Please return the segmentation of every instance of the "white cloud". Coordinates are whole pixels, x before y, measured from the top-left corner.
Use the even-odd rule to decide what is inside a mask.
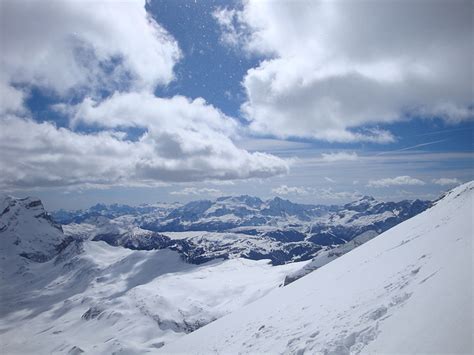
[[[223,194],[220,190],[212,188],[201,188],[191,187],[187,187],[181,190],[175,191],[170,192],[171,195],[186,195],[184,196],[193,195],[203,195],[218,196]]]
[[[72,90],[103,90],[117,87],[130,88],[137,90],[152,90],[157,84],[167,84],[174,78],[173,67],[181,55],[176,41],[158,24],[145,11],[145,0],[113,2],[109,0],[97,2],[86,2],[75,0],[53,1],[27,0],[6,0],[1,3],[0,13],[2,26],[1,40],[2,48],[0,56],[2,69],[1,81],[1,95],[12,88],[11,84],[43,87],[63,96],[70,94]]]
[[[323,153],[321,154],[322,158],[323,161],[328,162],[351,161],[355,161],[359,158],[356,152],[338,152],[334,153]]]
[[[242,22],[239,18],[240,12],[236,10],[232,9],[222,8],[217,8],[212,14],[215,19],[219,25],[222,31],[221,36],[221,40],[223,43],[234,47],[240,44],[243,39],[242,27],[241,26]]]
[[[324,177],[325,181],[329,182],[330,183],[335,183],[335,180],[329,177]]]
[[[230,126],[223,122],[221,127],[212,127],[211,123],[189,121],[189,127],[183,127],[179,125],[183,112],[174,111],[173,101],[168,103],[169,114],[174,116],[177,122],[177,126],[166,126],[167,118],[163,118],[164,125],[160,128],[160,117],[156,115],[156,123],[140,123],[147,131],[136,141],[127,140],[126,134],[110,122],[106,123],[109,128],[94,134],[82,134],[63,128],[58,128],[50,123],[38,123],[31,120],[6,115],[0,119],[0,148],[2,152],[0,156],[0,188],[83,186],[140,185],[153,186],[160,182],[168,182],[262,178],[287,173],[288,165],[286,161],[271,155],[257,152],[253,153],[237,148],[226,134]],[[190,102],[178,99],[183,110],[220,115],[215,110],[201,102]],[[103,108],[99,105],[91,110],[91,116],[105,122],[114,111],[99,111]],[[167,101],[160,101],[160,107],[166,106]],[[137,105],[136,115],[142,114]]]
[[[455,178],[441,178],[437,179],[433,179],[432,181],[434,184],[443,186],[456,185],[461,184],[461,182],[459,179]]]
[[[248,98],[242,109],[255,132],[283,137],[310,137],[335,142],[347,142],[364,141],[381,143],[394,141],[392,133],[374,127],[378,124],[394,122],[407,116],[438,116],[449,122],[457,122],[473,118],[472,101],[472,25],[470,1],[432,1],[427,7],[425,1],[418,0],[410,2],[384,1],[371,2],[323,1],[271,2],[250,0],[243,2],[242,10],[219,10],[217,17],[222,28],[224,42],[237,44],[247,52],[265,55],[269,58],[248,71],[243,81]]]
[[[290,195],[288,194],[297,195],[307,195],[312,193],[312,190],[304,187],[293,186],[281,185],[281,186],[271,189],[272,193],[279,195]]]
[[[424,184],[426,183],[419,179],[408,176],[400,176],[392,178],[387,178],[376,180],[370,180],[367,186],[369,187],[373,187],[377,188],[382,187],[401,186],[406,185],[426,185]]]
[[[153,185],[168,182],[262,178],[287,173],[289,163],[273,155],[238,148],[232,140],[237,136],[238,123],[200,98],[193,100],[180,96],[159,99],[152,94],[157,85],[166,85],[174,78],[173,67],[181,55],[176,41],[146,13],[145,0],[113,2],[109,0],[85,3],[77,0],[53,1],[26,0],[20,1],[6,0],[1,3],[2,40],[0,86],[2,104],[0,138],[0,188],[43,187],[105,187],[113,185]],[[68,103],[57,104],[54,108],[70,118],[70,128],[57,128],[54,124],[34,122],[22,102],[34,86],[45,92],[55,94],[69,102],[71,97],[84,99],[73,107]],[[142,134],[130,140],[127,131],[137,128]],[[112,93],[106,99],[98,94],[98,90]],[[79,133],[78,125],[95,133]]]

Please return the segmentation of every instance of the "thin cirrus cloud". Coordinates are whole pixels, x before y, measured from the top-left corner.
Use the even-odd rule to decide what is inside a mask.
[[[201,195],[206,195],[217,196],[222,195],[222,191],[218,190],[220,189],[208,188],[187,187],[185,189],[170,192],[171,195],[181,195],[188,196],[192,195],[196,196]]]
[[[384,187],[401,186],[406,186],[425,185],[425,182],[419,179],[408,176],[396,176],[398,177],[391,178],[387,178],[376,180],[370,180],[367,186],[370,187],[380,188]]]
[[[173,68],[182,56],[177,41],[147,14],[144,0],[115,3],[111,1],[84,3],[72,0],[58,2],[29,0],[19,2],[8,0],[1,3],[2,39],[0,89],[3,100],[0,115],[0,145],[2,152],[0,159],[0,186],[5,189],[45,187],[103,186],[153,186],[161,182],[170,182],[262,178],[288,173],[288,162],[273,155],[238,148],[231,139],[237,135],[238,125],[236,121],[202,99],[191,100],[181,96],[162,98],[154,96],[153,91],[157,85],[168,85],[174,78]],[[33,88],[53,94],[64,100],[53,108],[69,119],[69,128],[58,127],[53,123],[40,123],[34,120],[23,103]],[[135,139],[129,139],[128,130],[138,127],[143,133]],[[74,105],[68,103],[71,96],[79,98]],[[78,126],[86,127],[89,133],[79,130]]]
[[[352,161],[356,161],[360,158],[359,157],[356,152],[338,152],[334,153],[322,153],[321,156],[323,161],[326,162],[331,162]]]
[[[284,137],[308,137],[333,142],[352,142],[363,141],[381,143],[393,142],[396,138],[388,131],[377,127],[378,124],[392,123],[407,117],[438,117],[450,123],[473,119],[471,80],[471,63],[473,38],[470,1],[432,1],[428,7],[425,1],[402,2],[390,1],[368,2],[337,2],[323,1],[271,2],[248,0],[239,9],[219,8],[213,13],[222,31],[222,41],[250,53],[268,56],[259,65],[249,70],[242,82],[248,97],[242,108],[254,132]]]

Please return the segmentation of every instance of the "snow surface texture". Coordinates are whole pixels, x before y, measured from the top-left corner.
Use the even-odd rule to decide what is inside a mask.
[[[177,252],[169,250],[138,251],[109,245],[102,241],[88,241],[87,232],[83,227],[73,240],[74,226],[68,229],[69,237],[65,237],[60,228],[50,220],[38,199],[16,199],[8,197],[3,199],[3,212],[0,218],[1,263],[0,284],[0,354],[79,354],[83,352],[93,354],[141,354],[161,347],[169,341],[180,337],[273,291],[283,284],[284,276],[302,267],[305,263],[296,263],[276,267],[269,264],[269,260],[253,261],[238,258],[224,261],[216,260],[198,266],[185,263]],[[41,256],[32,258],[28,255]]]
[[[473,354],[473,244],[473,211],[474,181],[452,190],[432,208],[400,224],[341,257],[283,288],[168,345],[158,351],[162,353],[205,354],[264,353],[315,354],[401,353],[405,354],[424,353],[454,353]]]

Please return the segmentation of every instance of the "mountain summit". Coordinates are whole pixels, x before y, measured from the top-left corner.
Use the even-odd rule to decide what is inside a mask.
[[[9,256],[18,255],[37,262],[43,262],[48,260],[55,256],[65,239],[61,226],[55,223],[51,217],[45,210],[41,201],[38,199],[30,197],[24,198],[16,198],[9,196],[2,196],[0,203],[0,254]]]

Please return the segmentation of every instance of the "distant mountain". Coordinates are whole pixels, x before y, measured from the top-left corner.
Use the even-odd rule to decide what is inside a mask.
[[[472,221],[474,193],[474,181],[452,190],[431,208],[391,229],[345,255],[269,295],[170,344],[165,345],[158,353],[167,354],[255,353],[316,354],[413,354],[418,353],[473,354],[472,289],[473,272],[472,265],[473,236]],[[349,209],[357,208],[359,213],[378,208],[374,201],[368,200],[349,205]]]
[[[183,205],[172,204],[144,205],[137,207],[121,205],[97,205],[87,210],[68,212],[64,211],[54,212],[53,216],[59,221],[68,222],[64,227],[68,235],[87,234],[94,240],[102,240],[113,246],[122,246],[137,250],[146,250],[167,248],[178,251],[188,262],[199,264],[213,259],[243,257],[255,260],[269,259],[276,265],[297,261],[309,260],[324,251],[346,243],[360,235],[368,233],[376,235],[421,212],[432,204],[428,201],[381,202],[367,196],[343,206],[331,206],[300,204],[276,197],[266,201],[248,195],[222,197],[212,200],[193,201]]]
[[[85,210],[77,210],[71,211],[63,209],[51,212],[53,219],[58,223],[62,224],[79,223],[101,216],[109,218],[114,218],[126,215],[138,216],[141,215],[152,214],[158,216],[163,216],[168,214],[173,209],[181,205],[177,203],[171,204],[160,204],[148,205],[132,206],[121,204],[114,204],[108,205],[99,203]]]

